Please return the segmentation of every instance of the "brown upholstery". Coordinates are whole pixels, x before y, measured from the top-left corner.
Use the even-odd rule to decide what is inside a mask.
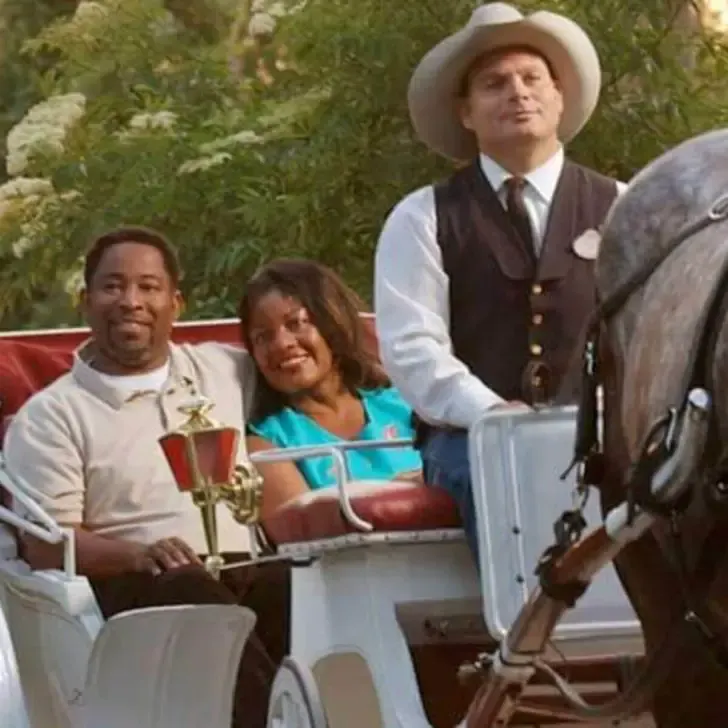
[[[347,488],[353,511],[360,518],[372,524],[375,531],[384,532],[443,529],[459,527],[460,522],[456,506],[451,497],[443,490],[411,483],[355,484]],[[338,489],[331,488],[307,493],[288,503],[263,523],[266,533],[275,544],[309,541],[334,537],[358,531],[346,522],[339,506]]]

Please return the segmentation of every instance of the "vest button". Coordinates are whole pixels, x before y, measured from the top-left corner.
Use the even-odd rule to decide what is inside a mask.
[[[535,356],[539,356],[542,354],[543,350],[541,346],[537,344],[533,344],[530,348],[531,353]]]
[[[543,289],[542,288],[541,284],[537,283],[536,283],[532,285],[532,293],[535,295],[539,295],[541,294]]]
[[[532,316],[532,323],[535,325],[540,325],[543,321],[543,315],[539,313],[537,313]]]

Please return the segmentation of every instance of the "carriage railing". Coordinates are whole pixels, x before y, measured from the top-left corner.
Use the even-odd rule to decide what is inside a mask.
[[[42,504],[46,497],[40,492],[16,474],[11,474],[7,467],[2,453],[0,450],[0,484],[18,504],[24,508],[32,518],[36,519],[37,523],[0,504],[0,521],[16,529],[33,536],[49,544],[63,544],[63,571],[67,577],[72,578],[76,576],[75,538],[73,529],[61,527],[43,508]]]

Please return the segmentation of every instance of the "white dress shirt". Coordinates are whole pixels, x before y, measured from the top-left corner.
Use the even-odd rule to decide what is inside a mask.
[[[450,334],[449,280],[443,269],[441,251],[437,242],[437,224],[433,186],[426,186],[414,191],[400,201],[387,218],[379,239],[375,260],[374,306],[382,362],[393,383],[423,419],[432,424],[468,428],[488,409],[504,401],[454,356]],[[535,246],[540,250],[553,198],[564,163],[564,153],[562,149],[540,167],[525,175],[524,202],[530,218]],[[504,182],[512,176],[493,160],[481,155],[481,170],[505,206]],[[627,184],[618,182],[618,194],[626,190]]]

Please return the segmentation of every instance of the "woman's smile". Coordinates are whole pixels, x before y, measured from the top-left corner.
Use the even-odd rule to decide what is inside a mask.
[[[312,358],[307,354],[298,354],[293,356],[287,357],[277,364],[277,368],[283,371],[294,371],[300,368],[300,366]]]

